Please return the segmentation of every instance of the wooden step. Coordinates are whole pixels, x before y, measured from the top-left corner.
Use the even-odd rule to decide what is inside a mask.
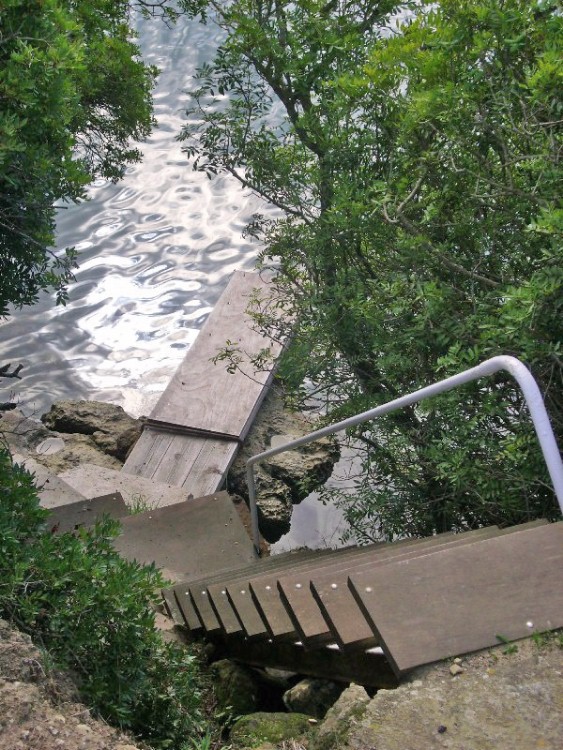
[[[367,548],[364,557],[348,562],[329,564],[305,574],[294,574],[280,578],[277,583],[278,590],[299,637],[306,647],[313,647],[333,641],[334,637],[311,590],[311,583],[317,576],[328,576],[331,584],[336,580],[341,580],[346,585],[348,573],[362,565],[367,568],[393,560],[414,557],[425,553],[430,549],[470,543],[474,538],[498,532],[497,526],[463,533],[456,535],[438,535],[434,537],[393,544],[385,547]],[[359,614],[352,601],[352,609],[349,613],[350,619]],[[377,645],[373,632],[367,641]]]
[[[350,573],[349,584],[356,601],[380,642],[398,677],[417,666],[493,646],[501,639],[515,640],[537,632],[563,627],[563,596],[561,586],[561,572],[563,564],[563,522],[520,530],[517,526],[513,532],[477,541],[471,544],[441,549],[427,555],[396,561],[392,565],[376,566],[362,573]]]
[[[345,556],[357,554],[358,548],[345,548],[337,550],[300,550],[257,560],[245,567],[234,570],[223,570],[212,576],[207,576],[197,581],[186,581],[173,588],[181,610],[185,607],[192,624],[187,626],[196,634],[204,630],[209,634],[215,633],[223,627],[229,635],[244,633],[243,625],[234,610],[227,595],[226,585],[234,581],[239,586],[246,586],[253,577],[270,572],[274,576],[285,569],[300,570],[304,565],[308,565],[330,556],[340,559]],[[201,611],[197,620],[192,617],[192,609],[198,610],[200,605]]]
[[[337,572],[333,569],[331,573],[318,575],[311,582],[311,591],[330,630],[330,639],[335,641],[343,649],[360,649],[374,643],[375,634],[363,616],[348,586],[348,578],[351,568]],[[546,524],[546,521],[542,520],[500,530],[494,527],[463,534],[440,546],[440,549],[474,542],[485,537],[499,536]],[[386,559],[376,560],[375,565],[392,564],[395,560],[404,559],[404,555]],[[369,561],[354,569],[355,574],[369,571],[371,563]],[[436,546],[429,546],[417,554],[431,554],[436,550]]]
[[[219,492],[212,495],[127,517],[122,522],[122,534],[114,542],[114,546],[124,557],[144,563],[154,562],[162,571],[164,576],[176,581],[189,577],[200,578],[207,572],[212,575],[221,569],[244,566],[255,558],[254,548],[227,493]]]

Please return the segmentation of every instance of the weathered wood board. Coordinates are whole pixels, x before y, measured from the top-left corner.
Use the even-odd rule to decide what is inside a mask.
[[[195,497],[207,495],[217,491],[222,485],[226,474],[237,452],[239,445],[237,441],[200,437],[202,436],[173,434],[146,427],[123,466],[123,472],[184,488],[189,493]]]
[[[247,565],[256,558],[253,546],[227,493],[219,492],[207,497],[203,497],[122,518],[122,534],[114,540],[114,546],[123,557],[143,563],[155,562],[167,578],[178,581],[191,576],[198,578],[208,573],[212,575],[218,571]]]
[[[258,409],[272,376],[272,371],[254,372],[254,367],[249,362],[241,362],[240,371],[230,374],[224,361],[214,365],[211,360],[228,341],[242,352],[256,354],[265,348],[271,348],[274,358],[280,353],[281,347],[253,329],[252,321],[246,312],[254,290],[258,289],[263,297],[267,297],[267,285],[258,274],[238,271],[233,274],[228,285],[186,356],[150,415],[153,419],[200,431],[220,434],[238,440],[244,439]]]
[[[445,549],[423,556],[399,561],[359,574],[350,573],[349,585],[363,613],[378,637],[386,655],[398,676],[420,665],[493,646],[499,643],[497,636],[511,640],[527,637],[534,632],[563,627],[563,590],[561,579],[563,564],[563,521],[511,533],[460,547]]]

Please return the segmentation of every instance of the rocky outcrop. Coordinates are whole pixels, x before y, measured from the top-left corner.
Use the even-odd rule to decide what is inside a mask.
[[[138,745],[132,738],[110,727],[105,722],[93,720],[88,708],[77,702],[76,688],[68,677],[47,667],[42,654],[32,643],[30,637],[11,628],[7,622],[0,620],[0,750],[137,750]]]
[[[24,459],[31,457],[55,475],[84,463],[94,464],[112,469],[120,469],[122,464],[118,459],[105,453],[89,434],[69,434],[50,430],[38,420],[24,415],[18,410],[1,414],[0,425],[0,432],[4,437],[12,453]]]
[[[331,438],[326,438],[302,448],[270,458],[255,467],[255,474],[261,532],[267,541],[273,543],[289,530],[293,505],[298,503],[328,479],[339,456],[338,443]],[[315,426],[299,413],[291,412],[285,409],[282,390],[273,386],[266,398],[250,432],[229,473],[227,480],[227,489],[248,499],[246,476],[246,462],[251,456],[290,441],[314,430]]]
[[[69,434],[78,434],[90,436],[103,453],[113,456],[119,460],[124,461],[128,453],[141,434],[142,426],[141,421],[131,417],[119,406],[103,402],[78,400],[80,401],[61,401],[54,404],[49,411],[41,417],[41,421],[50,429],[58,433]]]

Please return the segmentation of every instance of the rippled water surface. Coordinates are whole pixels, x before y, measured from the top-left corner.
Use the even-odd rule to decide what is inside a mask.
[[[89,398],[117,403],[134,416],[149,412],[208,315],[234,269],[252,269],[258,248],[242,239],[242,231],[256,210],[265,211],[257,198],[244,194],[236,181],[221,177],[210,182],[204,175],[193,172],[176,139],[183,122],[188,99],[184,91],[190,85],[197,66],[211,58],[219,40],[217,28],[182,20],[171,30],[158,21],[142,22],[140,41],[146,62],[157,65],[162,70],[154,96],[158,126],[143,147],[144,162],[129,169],[125,179],[118,184],[102,183],[92,186],[90,201],[61,210],[58,222],[58,246],[76,246],[80,253],[76,282],[70,286],[70,300],[66,308],[56,306],[46,294],[35,307],[16,312],[8,321],[0,325],[0,362],[24,363],[23,381],[8,381],[27,412],[43,413],[57,398]]]

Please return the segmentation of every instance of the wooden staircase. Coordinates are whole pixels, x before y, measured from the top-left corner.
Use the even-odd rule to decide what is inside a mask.
[[[501,530],[495,527],[457,534],[442,534],[431,538],[333,551],[288,553],[264,559],[234,571],[225,570],[209,577],[184,582],[162,592],[170,615],[193,635],[213,641],[227,655],[250,664],[279,667],[379,687],[396,685],[400,677],[417,666],[498,644],[503,639],[513,640],[563,626],[563,594],[560,581],[563,558],[563,523],[535,522]]]

